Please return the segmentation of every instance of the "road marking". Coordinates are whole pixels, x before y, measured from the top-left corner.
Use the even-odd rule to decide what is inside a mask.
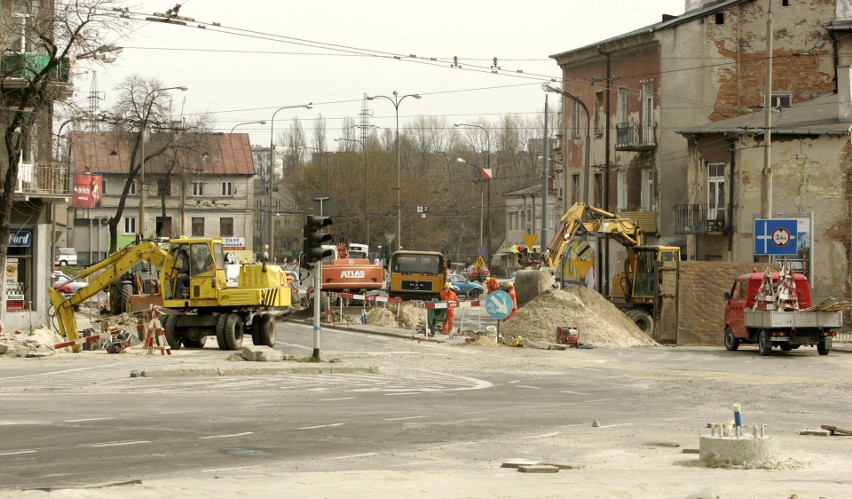
[[[409,416],[409,417],[389,418],[383,419],[386,421],[394,421],[407,420],[425,418],[428,416]]]
[[[229,438],[243,436],[254,434],[254,432],[244,432],[240,433],[234,434],[216,435],[212,435],[210,436],[198,437],[201,439],[208,439]]]
[[[178,411],[160,412],[159,411],[158,415],[168,415],[179,414],[195,412],[199,412],[199,410],[182,410]]]
[[[562,393],[578,395],[590,395],[589,393],[579,392],[564,390]]]
[[[4,452],[0,452],[0,456],[5,456],[15,455],[28,454],[35,453],[39,452],[35,450],[31,450],[26,450],[10,451]]]
[[[620,424],[604,425],[597,427],[600,428],[607,428],[625,426],[631,426],[635,424],[633,423],[622,423]]]
[[[539,387],[526,385],[517,385],[517,387],[521,388],[525,388],[539,390],[543,388]]]
[[[563,432],[552,432],[554,433],[551,433],[540,435],[528,437],[531,438],[545,438],[561,434]]]
[[[332,423],[334,424],[322,425],[313,426],[297,428],[299,430],[304,430],[315,429],[331,427],[341,426],[345,424],[346,423]]]
[[[341,397],[339,398],[320,399],[317,401],[334,401],[349,400],[357,398],[355,397]]]
[[[515,381],[510,381],[506,383],[508,384],[513,384],[518,383],[521,381],[519,380],[513,380]]]
[[[22,378],[38,377],[45,376],[49,376],[57,374],[64,374],[74,372],[84,371],[88,370],[92,370],[105,367],[112,367],[118,365],[118,363],[111,363],[113,364],[108,364],[96,366],[79,368],[69,369],[40,373],[29,374],[13,376],[4,376],[0,379],[4,380]]]
[[[599,399],[596,399],[582,402],[585,403],[594,403],[606,401],[611,400],[611,398],[603,398]]]
[[[69,420],[63,421],[66,423],[86,422],[93,421],[112,420],[117,418],[113,417],[102,417],[100,418],[91,418],[81,419]]]
[[[332,459],[340,460],[345,459],[355,458],[362,457],[367,457],[377,455],[377,453],[365,453],[361,454],[357,454],[342,456],[333,457]]]
[[[137,441],[122,441],[110,442],[87,444],[81,444],[78,446],[91,448],[112,447],[130,445],[143,444],[152,443],[151,441],[143,440],[139,440]]]

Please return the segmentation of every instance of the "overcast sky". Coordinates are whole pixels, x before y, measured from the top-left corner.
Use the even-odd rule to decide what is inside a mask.
[[[188,92],[174,92],[176,110],[188,115],[207,111],[217,119],[216,130],[228,132],[240,122],[267,120],[267,125],[240,125],[236,131],[250,133],[253,145],[269,145],[271,115],[279,107],[313,102],[312,110],[283,110],[276,115],[275,137],[298,117],[310,138],[313,120],[321,113],[327,122],[329,149],[333,149],[344,117],[358,117],[363,95],[422,94],[422,100],[406,99],[399,106],[401,126],[411,117],[421,115],[446,116],[449,123],[493,119],[507,113],[529,114],[542,111],[545,95],[539,85],[547,76],[559,80],[559,70],[550,56],[658,22],[663,14],[678,15],[684,13],[684,0],[541,0],[530,2],[502,0],[433,0],[429,2],[370,0],[355,2],[348,0],[291,1],[287,0],[189,0],[182,2],[178,15],[195,19],[185,27],[140,21],[129,38],[112,40],[124,49],[116,62],[99,68],[82,63],[77,70],[96,69],[101,111],[110,108],[116,96],[114,86],[131,74],[157,78],[166,86],[187,86]],[[385,99],[370,101],[372,125],[394,128],[394,106]],[[75,76],[76,103],[88,110],[92,72]],[[175,0],[145,0],[133,11],[141,13],[163,12],[175,6]],[[496,56],[499,69],[495,75],[490,69]],[[450,67],[455,56],[460,68]]]

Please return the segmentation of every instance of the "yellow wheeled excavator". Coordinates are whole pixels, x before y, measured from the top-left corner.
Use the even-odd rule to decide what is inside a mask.
[[[571,206],[561,218],[559,229],[550,242],[540,261],[539,270],[521,270],[516,274],[515,289],[520,302],[528,301],[552,286],[553,280],[541,279],[543,270],[551,276],[564,265],[569,265],[566,252],[573,243],[592,237],[607,237],[621,244],[626,250],[624,268],[612,277],[612,288],[606,297],[617,306],[646,333],[652,334],[661,309],[664,296],[661,288],[663,263],[680,261],[680,248],[675,246],[643,245],[644,236],[641,228],[634,220],[579,202]]]

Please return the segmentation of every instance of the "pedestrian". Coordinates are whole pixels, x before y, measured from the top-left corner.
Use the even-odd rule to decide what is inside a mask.
[[[512,300],[512,304],[513,306],[512,311],[506,318],[506,320],[513,317],[518,310],[516,294],[514,289],[514,285],[511,281],[507,283],[508,293]]]
[[[185,297],[186,290],[189,285],[189,261],[187,251],[182,249],[178,255],[178,259],[175,266],[177,270],[177,276],[175,294],[175,298],[179,299]]]
[[[258,255],[257,260],[262,263],[268,263],[270,258],[269,251],[269,246],[270,245],[266,244],[263,247],[263,251]]]
[[[487,291],[489,295],[490,294],[500,289],[500,285],[498,281],[493,277],[487,277],[486,280]]]
[[[443,289],[440,293],[440,300],[448,303],[447,310],[447,319],[443,327],[444,334],[448,334],[452,331],[454,323],[454,308],[450,306],[450,302],[455,302],[456,306],[458,302],[458,297],[455,292],[454,292],[450,283],[446,282]]]

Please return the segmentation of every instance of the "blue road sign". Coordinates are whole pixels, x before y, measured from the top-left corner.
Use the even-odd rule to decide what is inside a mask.
[[[798,233],[798,221],[795,219],[754,219],[754,255],[794,255],[797,253]]]
[[[499,320],[504,319],[509,316],[513,309],[512,299],[508,293],[501,290],[498,290],[488,294],[485,303],[485,307],[488,314],[492,317]]]

